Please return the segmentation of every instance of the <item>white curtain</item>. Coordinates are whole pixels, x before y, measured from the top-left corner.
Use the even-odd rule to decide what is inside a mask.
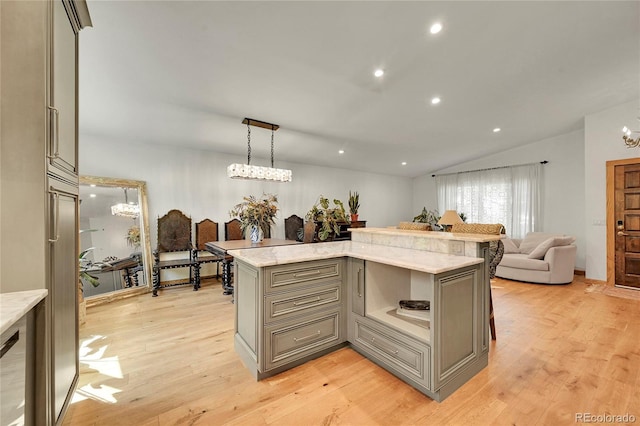
[[[505,225],[508,234],[513,238],[523,238],[527,232],[541,230],[541,179],[542,165],[537,164],[508,167],[435,176],[438,199],[438,209],[441,214],[446,210],[455,210],[459,213],[464,213],[468,223],[500,223]]]

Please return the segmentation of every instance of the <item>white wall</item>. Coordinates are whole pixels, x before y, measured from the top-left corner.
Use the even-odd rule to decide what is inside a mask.
[[[584,131],[576,131],[571,133],[550,138],[441,170],[433,173],[448,173],[494,167],[531,163],[546,160],[550,162],[543,167],[544,185],[542,232],[562,232],[576,237],[577,252],[576,269],[585,269],[586,243],[584,221],[585,190],[584,179]],[[429,174],[414,179],[413,210],[418,212],[423,206],[434,210],[437,206],[437,196],[434,178]]]
[[[80,134],[80,174],[121,178],[146,181],[148,190],[151,240],[154,248],[156,244],[157,218],[172,209],[178,209],[192,218],[193,224],[207,217],[219,223],[219,239],[224,240],[224,222],[230,220],[229,211],[247,195],[261,196],[263,192],[278,195],[280,210],[271,236],[275,238],[284,238],[284,219],[292,214],[304,217],[321,194],[331,199],[337,198],[347,205],[349,191],[358,191],[360,195],[360,220],[367,220],[367,227],[382,227],[395,224],[412,216],[412,179],[401,177],[290,163],[276,162],[276,167],[292,169],[293,173],[292,183],[270,183],[230,179],[226,175],[226,167],[232,163],[244,163],[246,158],[209,151],[186,149],[164,146],[121,143]],[[269,160],[252,158],[252,164],[268,166]]]
[[[640,130],[640,100],[635,100],[585,117],[585,133],[584,178],[586,191],[585,195],[586,253],[587,266],[586,273],[587,278],[606,281],[606,228],[604,224],[606,219],[606,161],[640,157],[640,148],[627,148],[622,139],[621,127],[626,126],[635,130]]]

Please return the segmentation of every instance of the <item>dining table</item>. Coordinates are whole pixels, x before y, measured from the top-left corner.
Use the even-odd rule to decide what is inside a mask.
[[[254,244],[250,239],[237,240],[219,241],[206,242],[205,247],[207,251],[221,258],[222,268],[222,282],[223,294],[227,295],[232,294],[234,290],[232,280],[231,268],[233,260],[233,256],[229,255],[228,251],[232,250],[270,247],[290,245],[301,244],[303,243],[295,240],[266,238],[261,241]]]

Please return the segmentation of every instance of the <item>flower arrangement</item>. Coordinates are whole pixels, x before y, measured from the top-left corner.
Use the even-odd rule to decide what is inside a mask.
[[[129,228],[125,237],[126,240],[128,245],[135,248],[139,248],[141,243],[141,235],[139,226],[135,225]]]
[[[279,209],[277,205],[277,196],[272,194],[263,194],[260,199],[252,195],[247,197],[243,197],[243,201],[235,206],[230,212],[230,217],[240,219],[242,232],[246,232],[246,229],[254,226],[260,228],[265,233],[270,229],[271,225],[275,224],[275,218]]]

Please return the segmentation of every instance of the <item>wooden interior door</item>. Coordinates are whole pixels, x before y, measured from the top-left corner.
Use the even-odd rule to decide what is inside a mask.
[[[615,224],[616,228],[615,241],[615,285],[622,286],[640,288],[640,164],[615,165],[614,175]]]

